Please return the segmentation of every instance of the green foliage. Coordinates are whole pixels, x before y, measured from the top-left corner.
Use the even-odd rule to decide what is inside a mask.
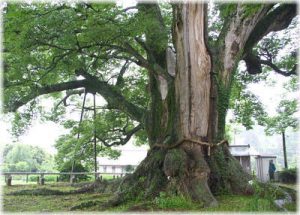
[[[120,74],[110,68],[119,68],[130,58],[126,52],[120,51],[125,41],[143,55],[144,51],[132,38],[137,37],[143,37],[146,28],[153,25],[150,19],[139,18],[134,11],[127,13],[114,4],[91,4],[81,3],[77,4],[59,3],[47,3],[45,4],[10,4],[5,8],[4,23],[5,52],[4,56],[5,66],[4,80],[5,84],[4,102],[5,109],[10,109],[14,102],[20,101],[25,97],[35,96],[35,89],[48,85],[77,80],[74,70],[83,68],[103,81],[107,82],[113,86]],[[146,94],[146,71],[130,67],[130,75],[123,74],[123,84],[115,87],[127,100],[132,101],[138,105],[145,107],[149,98]],[[32,117],[40,113],[43,119],[62,123],[66,108],[61,105],[53,108],[49,111],[37,104],[36,113],[21,109],[16,115],[13,125],[13,131],[15,135],[21,135],[30,125]],[[52,93],[46,96],[57,101],[62,97],[63,93]],[[169,6],[164,6],[164,19],[168,19]],[[74,102],[79,98],[74,95],[68,98]]]
[[[296,183],[297,181],[297,169],[295,168],[291,168],[289,169],[285,169],[279,172],[279,181],[285,183]]]
[[[8,144],[4,146],[3,161],[4,167],[3,171],[8,171],[6,172],[13,171],[27,172],[46,171],[53,171],[54,167],[54,162],[53,157],[40,148],[36,146],[27,145],[21,144]]]
[[[256,211],[263,206],[263,207],[267,207],[269,208],[273,206],[274,208],[274,200],[284,198],[284,194],[282,190],[277,186],[275,186],[269,183],[264,184],[257,181],[257,180],[253,180],[249,182],[253,188],[254,190],[254,201],[252,205],[253,211]],[[265,206],[261,204],[261,200],[262,198],[266,200],[265,205]]]
[[[237,4],[231,3],[233,4],[221,4],[217,5],[218,8],[220,12],[220,17],[224,19],[230,16],[234,15],[235,11],[236,13]]]
[[[234,78],[232,87],[230,95],[230,99],[229,106],[234,112],[235,122],[243,125],[247,129],[252,129],[256,122],[260,125],[262,125],[265,123],[265,119],[267,115],[264,105],[260,102],[259,98],[247,89],[247,85],[251,83],[258,83],[264,81],[267,77],[267,73],[264,72],[258,75],[253,76],[249,74],[245,71],[243,71],[241,67],[238,67],[235,78]]]
[[[254,14],[262,8],[263,4],[244,4],[243,6],[244,12],[243,16],[246,17],[248,17]]]
[[[21,161],[15,164],[16,171],[25,172],[27,172],[31,170],[30,167],[27,162],[23,161]]]
[[[298,129],[299,123],[298,125],[298,120],[294,115],[298,110],[298,104],[297,100],[282,100],[279,104],[277,108],[277,115],[273,117],[268,117],[266,120],[266,126],[265,131],[267,135],[271,135],[275,133],[281,134],[283,132],[289,127],[293,128],[294,130]]]
[[[289,211],[296,212],[297,210],[297,204],[293,202],[291,203],[287,203],[282,206],[287,209]]]
[[[93,169],[94,155],[93,141],[94,135],[94,126],[95,126],[97,137],[97,155],[103,157],[101,156],[106,156],[116,160],[120,155],[120,151],[111,147],[108,147],[103,143],[108,144],[114,144],[118,145],[125,144],[124,137],[130,130],[134,128],[133,121],[128,118],[124,113],[118,111],[112,110],[102,110],[97,116],[95,122],[89,119],[84,119],[79,128],[76,121],[70,120],[64,122],[64,126],[70,129],[70,133],[65,135],[61,136],[56,143],[55,146],[58,152],[56,156],[56,161],[58,166],[62,166],[66,162],[68,162],[74,159],[78,162],[84,161],[88,169]],[[80,138],[77,139],[79,133]]]
[[[286,88],[284,89],[288,91],[286,92],[296,92],[299,88],[299,77],[297,76],[292,77],[287,83],[285,83],[283,87]]]
[[[134,171],[134,167],[132,165],[128,165],[125,167],[125,171],[128,173],[133,172]]]
[[[62,164],[64,165],[60,165],[59,167],[59,171],[62,172],[71,172],[72,170],[72,162],[66,162]],[[75,162],[73,169],[74,172],[88,172],[88,169],[81,164],[82,163]],[[75,178],[76,181],[84,181],[89,179],[91,177],[87,175],[76,175]],[[70,175],[60,175],[59,177],[59,181],[70,181]]]
[[[263,125],[266,115],[267,115],[263,107],[261,102],[258,100],[256,96],[249,92],[241,92],[240,96],[239,98],[241,99],[235,101],[234,111],[236,122],[241,123],[247,129],[251,129],[255,124],[254,119],[257,120],[257,121],[259,125]]]

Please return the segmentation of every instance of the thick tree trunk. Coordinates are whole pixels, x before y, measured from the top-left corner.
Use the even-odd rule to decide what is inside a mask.
[[[237,161],[232,157],[227,147],[222,145],[211,148],[209,144],[218,142],[223,138],[228,96],[218,97],[223,93],[216,84],[216,80],[212,79],[212,58],[209,53],[206,45],[205,18],[206,9],[204,4],[182,4],[175,7],[174,39],[176,50],[176,68],[174,68],[174,57],[170,50],[166,50],[166,69],[172,79],[167,80],[165,76],[161,75],[150,74],[151,104],[151,110],[146,120],[146,129],[148,133],[151,148],[146,158],[132,175],[125,177],[119,188],[116,204],[130,198],[149,198],[157,195],[161,192],[165,192],[171,195],[182,195],[194,201],[201,202],[205,206],[212,206],[217,204],[213,194],[221,192],[243,192],[247,186],[248,176]]]

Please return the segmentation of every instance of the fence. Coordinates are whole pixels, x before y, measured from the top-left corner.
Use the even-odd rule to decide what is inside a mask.
[[[7,186],[11,186],[12,184],[13,175],[25,175],[26,177],[26,183],[28,183],[28,177],[31,175],[37,175],[37,183],[40,185],[44,185],[45,183],[45,175],[58,175],[56,181],[58,182],[59,179],[58,176],[63,175],[69,175],[70,177],[70,183],[75,183],[76,181],[76,175],[95,175],[95,180],[102,180],[102,176],[105,175],[112,175],[114,179],[115,178],[122,177],[127,173],[112,173],[104,172],[106,173],[96,172],[59,172],[55,173],[43,172],[5,172],[7,173],[2,173],[0,174],[5,176],[5,182]]]

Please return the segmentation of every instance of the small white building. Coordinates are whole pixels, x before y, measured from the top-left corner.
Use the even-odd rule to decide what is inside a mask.
[[[244,170],[250,174],[251,174],[251,170],[250,153],[250,146],[249,144],[247,145],[230,145],[229,148],[230,152],[240,163]]]
[[[121,154],[119,158],[117,159],[110,159],[106,157],[99,157],[97,158],[98,168],[98,172],[103,173],[121,175],[119,174],[124,174],[126,173],[129,166],[133,169],[135,169],[146,156],[148,150],[148,146],[142,146],[138,147],[132,144],[133,143],[128,143],[128,145],[121,146],[116,149],[121,150]]]
[[[269,172],[269,164],[270,160],[273,160],[274,164],[276,163],[276,156],[264,155],[259,155],[255,157],[256,161],[256,166],[257,174],[256,172],[257,178],[257,179],[261,181],[262,182],[266,182],[270,180]]]

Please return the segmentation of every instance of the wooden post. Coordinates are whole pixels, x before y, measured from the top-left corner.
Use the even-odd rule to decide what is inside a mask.
[[[71,173],[70,178],[70,183],[73,183],[71,184],[75,183],[75,175],[72,175]]]
[[[284,162],[284,168],[287,169],[288,169],[287,157],[286,148],[285,133],[286,132],[282,131],[282,138],[283,148]]]
[[[40,185],[44,185],[45,183],[45,181],[44,174],[41,174],[40,183]]]
[[[59,182],[59,176],[57,176],[56,181],[57,182]]]
[[[95,181],[100,181],[99,173],[96,173],[95,175],[96,177],[95,176]]]
[[[28,174],[26,174],[26,183],[28,183]]]
[[[37,176],[37,184],[40,184],[40,178],[41,177]]]
[[[12,176],[11,175],[7,175],[6,180],[6,184],[7,186],[11,186],[12,184]]]

